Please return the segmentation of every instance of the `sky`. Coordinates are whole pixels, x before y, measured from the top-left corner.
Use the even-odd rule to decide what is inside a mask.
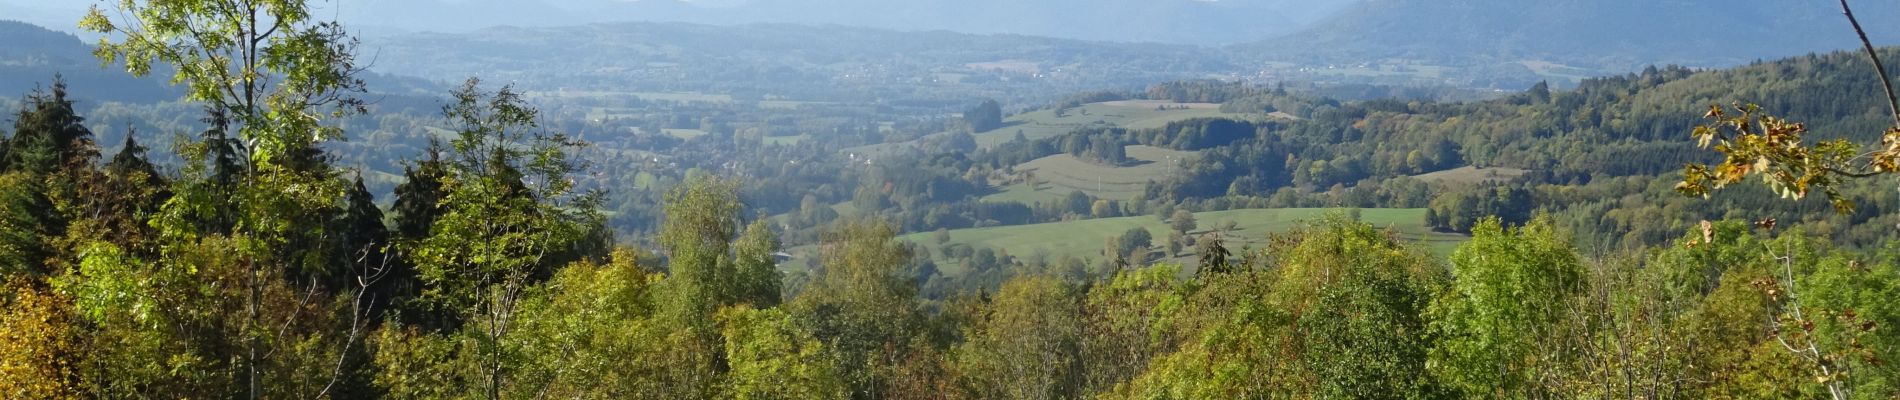
[[[552,26],[631,21],[674,21],[716,24],[771,23],[830,24],[904,30],[941,30],[985,34],[1018,34],[1088,40],[1223,45],[1289,34],[1357,0],[378,0],[314,0],[358,30],[374,34],[422,31],[460,32],[501,25],[526,26]],[[0,19],[15,19],[68,31],[94,0],[0,0]]]

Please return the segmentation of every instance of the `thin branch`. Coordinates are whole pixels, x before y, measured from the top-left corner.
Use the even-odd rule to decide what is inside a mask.
[[[1875,48],[1849,6],[1847,0],[1840,0],[1840,4],[1844,14],[1858,35],[1880,78],[1888,100],[1896,128],[1900,128],[1900,96],[1897,97],[1888,73]]]

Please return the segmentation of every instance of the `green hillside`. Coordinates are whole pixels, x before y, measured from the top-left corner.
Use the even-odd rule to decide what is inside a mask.
[[[1104,244],[1109,239],[1137,227],[1149,230],[1160,250],[1171,232],[1167,222],[1152,216],[1134,216],[1015,226],[949,230],[950,242],[939,243],[931,232],[907,235],[900,238],[920,246],[920,250],[933,253],[944,245],[965,245],[1003,250],[1018,257],[1029,257],[1040,254],[1052,258],[1070,256],[1100,260]],[[1230,244],[1231,249],[1264,244],[1271,235],[1289,230],[1304,222],[1316,221],[1330,213],[1344,213],[1346,209],[1244,209],[1193,214],[1201,227],[1194,234],[1210,233],[1231,222],[1238,228],[1219,232]],[[1361,209],[1360,220],[1378,227],[1394,229],[1406,240],[1429,249],[1438,255],[1445,255],[1469,238],[1462,235],[1431,232],[1422,225],[1425,209]],[[1176,256],[1185,262],[1194,257],[1191,248]],[[945,267],[947,273],[954,273],[953,267]]]

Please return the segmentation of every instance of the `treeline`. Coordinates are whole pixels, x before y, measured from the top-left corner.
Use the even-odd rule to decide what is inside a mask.
[[[911,252],[888,223],[858,220],[833,224],[819,240],[821,257],[812,269],[784,273],[774,255],[781,247],[770,223],[746,220],[735,181],[694,175],[668,194],[653,252],[612,247],[601,226],[599,195],[577,190],[568,178],[584,172],[566,135],[534,128],[535,114],[509,88],[489,93],[472,81],[457,92],[442,116],[455,137],[412,160],[390,210],[307,143],[265,153],[231,139],[226,128],[261,137],[269,132],[218,118],[179,155],[190,163],[178,174],[157,173],[133,141],[105,163],[61,86],[29,97],[4,145],[5,308],[0,317],[0,393],[29,398],[164,397],[289,397],[944,398],[1593,397],[1642,392],[1660,397],[1889,397],[1898,393],[1900,336],[1880,327],[1899,323],[1900,259],[1891,252],[1852,253],[1765,225],[1705,223],[1653,253],[1583,258],[1551,218],[1509,228],[1492,219],[1470,227],[1475,236],[1446,262],[1406,244],[1394,234],[1340,215],[1279,235],[1258,251],[1231,254],[1209,239],[1200,267],[1130,267],[1079,282],[1043,273],[1012,274],[996,291],[925,300]]]
[[[1868,226],[1884,226],[1894,204],[1887,192],[1874,187],[1846,188],[1864,206],[1854,214],[1836,217],[1811,202],[1781,202],[1746,195],[1718,196],[1715,203],[1682,197],[1667,190],[1684,162],[1709,160],[1714,154],[1697,148],[1688,135],[1708,105],[1744,101],[1762,103],[1768,112],[1811,123],[1817,135],[1868,140],[1866,132],[1882,131],[1877,81],[1852,72],[1866,63],[1853,54],[1839,53],[1760,63],[1724,71],[1700,71],[1678,67],[1651,68],[1635,74],[1590,79],[1574,90],[1555,90],[1546,85],[1491,100],[1468,102],[1387,99],[1343,103],[1295,91],[1210,81],[1156,85],[1148,96],[1203,96],[1230,100],[1223,106],[1255,113],[1297,108],[1295,115],[1253,120],[1221,118],[1187,120],[1148,130],[1086,125],[1064,135],[980,148],[968,134],[955,133],[875,165],[825,168],[838,178],[820,198],[835,204],[840,193],[864,201],[852,201],[857,212],[897,222],[903,231],[916,232],[1007,224],[1017,220],[981,218],[972,211],[992,207],[979,201],[998,187],[1034,178],[1014,167],[1041,158],[1064,153],[1105,166],[1127,164],[1125,146],[1142,145],[1200,152],[1186,160],[1179,175],[1152,183],[1135,200],[1109,201],[1083,196],[1029,205],[1032,223],[1105,216],[1139,215],[1176,207],[1200,210],[1271,207],[1432,208],[1427,224],[1445,231],[1466,232],[1489,215],[1520,225],[1541,209],[1566,221],[1580,244],[1595,249],[1630,249],[1660,245],[1701,219],[1777,219],[1855,247],[1877,245],[1891,237]],[[1428,179],[1419,175],[1462,168],[1523,172],[1522,177]],[[827,219],[799,218],[788,239],[809,244]],[[821,190],[823,178],[795,178]],[[1085,100],[1117,98],[1110,93],[1078,96]],[[774,170],[752,175],[773,182]]]
[[[1880,328],[1900,321],[1889,299],[1900,294],[1900,259],[1890,252],[1857,255],[1768,227],[1732,222],[1706,224],[1652,254],[1594,259],[1582,257],[1548,218],[1515,229],[1484,221],[1447,263],[1405,244],[1393,234],[1340,216],[1306,225],[1244,255],[1214,249],[1192,273],[1171,265],[1126,269],[1080,283],[1044,274],[1016,274],[993,292],[925,301],[906,246],[888,224],[872,221],[843,222],[826,231],[817,268],[783,276],[774,255],[780,244],[769,224],[744,220],[735,181],[694,177],[669,194],[655,253],[605,247],[594,196],[568,191],[560,178],[580,171],[560,158],[571,148],[558,135],[518,129],[533,121],[508,90],[486,94],[470,84],[444,115],[460,132],[452,142],[414,161],[387,219],[359,185],[344,184],[302,209],[255,191],[272,184],[245,158],[220,157],[218,132],[206,132],[186,174],[165,177],[144,162],[135,142],[103,164],[61,89],[32,97],[5,143],[6,223],[7,257],[5,311],[0,316],[0,393],[29,398],[160,397],[516,398],[541,396],[639,398],[919,398],[1598,397],[1640,392],[1661,397],[1809,398],[1836,391],[1854,399],[1895,396],[1900,336]]]

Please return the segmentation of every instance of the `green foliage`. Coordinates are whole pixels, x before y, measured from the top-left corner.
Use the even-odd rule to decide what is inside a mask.
[[[597,223],[598,193],[578,192],[569,176],[584,168],[567,155],[580,144],[561,133],[550,133],[537,128],[535,114],[510,87],[490,94],[480,90],[479,81],[470,79],[455,95],[457,101],[444,109],[445,117],[459,129],[444,166],[440,203],[442,213],[431,224],[429,236],[417,242],[408,250],[424,285],[423,296],[439,312],[450,313],[475,307],[491,310],[497,317],[512,313],[514,299],[530,282],[547,277],[569,251],[583,245],[590,226]]]
[[[61,234],[63,224],[51,201],[44,196],[41,188],[44,184],[31,175],[19,172],[10,172],[0,176],[0,278],[10,279],[31,274],[38,275],[50,272],[46,266],[53,253],[52,245],[48,240]]]
[[[1363,223],[1335,218],[1307,233],[1283,256],[1282,271],[1268,300],[1290,316],[1306,371],[1315,379],[1313,391],[1323,397],[1430,396],[1433,386],[1425,373],[1424,356],[1429,344],[1425,335],[1428,318],[1423,314],[1431,298],[1441,289],[1447,279],[1441,266],[1419,250],[1409,249],[1388,234]]]
[[[1220,307],[1206,326],[1176,352],[1158,360],[1145,374],[1117,392],[1119,396],[1139,398],[1242,398],[1270,396],[1363,398],[1368,397],[1431,397],[1435,386],[1426,371],[1425,357],[1429,344],[1423,311],[1447,278],[1438,265],[1371,226],[1335,218],[1290,235],[1269,253],[1278,255],[1269,270],[1211,276],[1197,296],[1219,300]]]
[[[811,332],[805,330],[785,310],[774,308],[760,309],[732,307],[722,310],[719,315],[725,339],[725,357],[730,363],[729,379],[720,397],[736,399],[781,399],[846,398],[846,384],[838,372],[835,357]]]
[[[1077,310],[1080,298],[1075,289],[1050,276],[1026,276],[1005,283],[984,311],[976,317],[955,354],[957,368],[966,381],[964,386],[977,398],[1044,399],[1066,398],[1080,391],[1084,384],[1082,359],[1083,325]]]
[[[895,240],[895,230],[887,224],[871,221],[846,221],[826,235],[821,251],[823,270],[790,305],[792,311],[822,343],[839,353],[837,370],[841,372],[853,398],[878,398],[892,395],[905,363],[915,350],[912,340],[921,334],[922,316],[916,300],[917,284],[905,270],[912,254],[908,246]]]
[[[1081,364],[1085,393],[1104,394],[1132,380],[1149,369],[1152,362],[1175,351],[1186,339],[1197,313],[1192,311],[1190,299],[1200,287],[1180,278],[1181,268],[1172,264],[1118,272],[1107,283],[1088,288],[1082,309],[1083,329],[1081,337]]]
[[[1454,279],[1449,291],[1430,307],[1431,331],[1437,341],[1431,352],[1430,369],[1444,384],[1473,398],[1534,397],[1549,394],[1548,389],[1535,386],[1562,376],[1561,367],[1572,350],[1567,342],[1552,339],[1568,337],[1568,316],[1585,286],[1581,261],[1548,219],[1538,219],[1523,227],[1506,229],[1495,217],[1479,223],[1473,231],[1473,240],[1461,246],[1452,256]]]
[[[1224,239],[1217,233],[1204,236],[1196,241],[1196,252],[1198,256],[1198,264],[1197,274],[1226,273],[1234,271],[1234,264],[1229,258],[1232,254],[1226,247]]]
[[[1190,233],[1199,227],[1192,212],[1188,210],[1176,210],[1169,220],[1170,227],[1177,233],[1185,234]]]
[[[992,99],[987,99],[977,106],[963,112],[963,119],[969,125],[971,132],[986,132],[1003,127],[1003,112],[998,102]]]
[[[583,170],[576,139],[544,120],[513,87],[487,93],[471,79],[443,111],[452,137],[412,163],[396,193],[393,232],[371,193],[375,173],[347,182],[319,148],[342,133],[336,117],[360,111],[350,41],[335,24],[314,22],[303,1],[129,0],[119,21],[94,11],[84,24],[106,37],[99,54],[140,74],[169,63],[193,100],[210,106],[203,135],[177,140],[184,164],[169,183],[132,139],[104,168],[62,86],[29,98],[0,159],[0,275],[0,397],[49,398],[1256,398],[1633,397],[1682,398],[1888,398],[1900,392],[1895,370],[1900,272],[1895,256],[1837,249],[1809,232],[1727,222],[1688,227],[1670,219],[1727,206],[1637,205],[1670,187],[1651,174],[1685,145],[1657,135],[1683,123],[1667,116],[1682,99],[1708,100],[1709,77],[1800,75],[1830,67],[1818,57],[1716,75],[1673,69],[1593,81],[1576,91],[1534,90],[1495,101],[1452,104],[1386,101],[1340,103],[1239,86],[1158,86],[1156,97],[1248,100],[1231,107],[1294,113],[1264,121],[1186,120],[1153,129],[1089,129],[1020,150],[846,167],[788,155],[833,150],[824,143],[781,152],[735,149],[787,171],[751,183],[668,172],[659,158],[630,166],[651,177],[635,188],[665,212],[631,201],[614,210],[658,225],[650,239],[665,257],[628,250],[602,255],[602,199]],[[899,231],[1150,213],[1172,218],[1081,221],[1015,241],[1072,239],[1087,223],[1140,224],[1106,246],[1141,263],[1164,221],[1185,241],[1197,212],[1267,204],[1373,206],[1386,202],[1432,207],[1431,224],[1475,235],[1445,266],[1390,232],[1342,215],[1261,241],[1266,249],[1229,252],[1223,236],[1197,239],[1203,275],[1189,280],[1177,265],[1127,268],[1086,283],[1081,259],[1042,260],[1044,275],[1005,270],[1018,256],[964,246],[971,231],[947,231],[934,252],[955,257],[1002,289],[935,300],[920,298],[920,282],[949,294],[935,263],[919,265]],[[975,202],[1023,154],[1054,154],[1057,145],[1110,162],[1123,163],[1130,143],[1202,150],[1179,182],[1157,182],[1129,201],[1098,199],[1081,192],[1035,207]],[[1728,126],[1760,136],[1724,145],[1749,157],[1787,149],[1789,168],[1733,164],[1720,179],[1765,172],[1817,188],[1852,149],[1830,145],[1801,154],[1803,128],[1750,111]],[[673,160],[712,170],[694,147],[808,126],[682,118],[715,139],[654,149],[690,152]],[[1471,164],[1529,168],[1525,183],[1456,186],[1395,176]],[[1660,243],[1687,229],[1672,247],[1585,259],[1561,232],[1572,225],[1628,243]],[[782,241],[818,244],[799,296],[788,300],[778,264]],[[865,218],[814,233],[848,199]],[[990,101],[970,115],[970,124],[1000,124],[1000,106]],[[746,209],[792,209],[802,215],[742,222]],[[1880,230],[1875,216],[1853,216],[1839,230]],[[1565,217],[1529,218],[1532,205],[1558,207]],[[947,136],[949,148],[974,148],[974,135]],[[1750,216],[1755,203],[1736,203],[1735,216]],[[783,193],[811,193],[794,206]],[[924,132],[955,130],[945,119]]]
[[[778,268],[778,253],[781,247],[778,234],[763,218],[750,224],[733,245],[736,265],[735,288],[735,301],[740,304],[749,304],[758,308],[775,308],[782,300],[782,278]]]
[[[1145,228],[1141,227],[1135,227],[1128,230],[1114,240],[1115,245],[1112,249],[1115,253],[1110,256],[1123,257],[1127,257],[1133,255],[1145,256],[1152,244],[1153,240],[1152,234]]]
[[[89,347],[97,349],[83,374],[87,391],[105,397],[145,397],[170,395],[219,396],[315,397],[340,391],[351,370],[337,370],[353,328],[347,314],[335,310],[349,308],[343,299],[295,287],[275,269],[248,269],[242,239],[208,239],[177,249],[155,263],[138,258],[110,244],[96,243],[83,250],[83,258],[74,272],[53,281],[56,288],[73,296],[76,311],[92,328]],[[274,383],[247,380],[247,376],[271,377]],[[258,327],[265,320],[270,329]]]
[[[1683,194],[1707,197],[1711,191],[1741,182],[1749,176],[1760,175],[1780,196],[1799,200],[1815,189],[1821,189],[1840,213],[1851,212],[1855,207],[1853,201],[1844,197],[1838,188],[1844,178],[1863,177],[1900,171],[1900,127],[1889,128],[1882,138],[1883,149],[1862,153],[1858,144],[1845,139],[1821,141],[1810,145],[1806,143],[1807,126],[1769,115],[1757,105],[1735,105],[1736,114],[1732,116],[1720,106],[1711,106],[1705,117],[1714,122],[1697,127],[1692,134],[1702,148],[1710,148],[1724,155],[1724,161],[1714,166],[1691,164],[1684,168],[1684,181],[1677,187]]]
[[[45,288],[29,285],[25,279],[11,279],[5,286],[7,291],[0,305],[0,334],[0,398],[83,399],[78,372],[85,350],[84,333],[78,329],[78,316],[73,313],[71,300]]]
[[[364,103],[349,96],[364,91],[354,57],[354,41],[338,23],[317,21],[305,0],[281,0],[236,4],[199,0],[118,0],[118,13],[109,14],[95,6],[79,24],[82,29],[102,34],[95,52],[104,65],[122,64],[131,75],[144,76],[161,64],[173,69],[172,83],[186,86],[186,100],[205,103],[235,120],[253,166],[281,166],[304,171],[321,163],[313,148],[322,141],[340,137],[341,131],[320,123],[327,118],[364,112]]]
[[[668,317],[703,334],[711,334],[710,325],[717,309],[736,300],[736,281],[739,277],[730,243],[739,233],[738,214],[741,208],[737,198],[737,182],[713,178],[691,180],[669,194],[666,209],[666,220],[656,241],[669,257],[669,300],[666,305]]]
[[[599,194],[577,191],[570,176],[585,168],[567,155],[580,144],[561,133],[549,133],[538,128],[535,112],[509,87],[490,94],[480,90],[478,80],[470,79],[455,95],[457,101],[444,108],[445,117],[458,129],[443,167],[439,216],[434,219],[427,237],[413,243],[407,251],[423,286],[419,297],[432,317],[427,327],[461,339],[453,352],[484,373],[462,377],[487,398],[506,397],[522,372],[521,357],[529,357],[518,343],[530,321],[522,315],[525,301],[534,297],[534,284],[553,275],[560,265],[588,246],[590,228],[598,223]]]
[[[75,164],[91,163],[97,155],[92,132],[84,126],[85,120],[75,111],[72,100],[67,97],[67,88],[63,81],[56,80],[50,93],[38,92],[29,95],[26,102],[14,117],[14,132],[8,139],[5,151],[0,154],[0,171],[20,171],[42,176],[72,169]]]

